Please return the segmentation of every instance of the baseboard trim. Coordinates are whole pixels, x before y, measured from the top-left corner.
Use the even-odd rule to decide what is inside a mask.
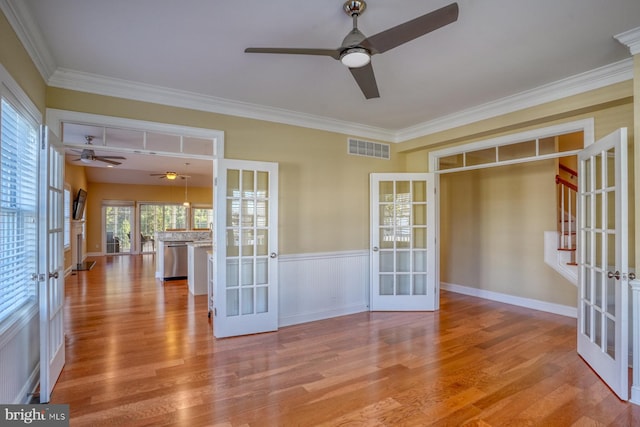
[[[635,386],[635,385],[631,387],[631,397],[628,401],[636,405],[640,405],[640,386]]]
[[[304,323],[321,320],[342,316],[368,311],[369,311],[369,307],[366,305],[354,305],[352,306],[347,306],[332,310],[326,310],[312,313],[308,313],[280,318],[278,324],[279,327],[284,327]]]
[[[14,403],[17,404],[29,404],[33,395],[35,394],[40,382],[40,364],[38,363],[32,372],[24,386],[17,397],[18,397]]]
[[[564,316],[568,317],[577,318],[577,308],[528,298],[521,297],[460,285],[443,282],[441,282],[441,289],[457,293],[509,304],[522,307]]]

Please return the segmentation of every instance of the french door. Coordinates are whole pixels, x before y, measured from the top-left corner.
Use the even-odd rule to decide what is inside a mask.
[[[214,322],[214,335],[218,338],[278,330],[278,324],[278,226],[278,165],[273,163],[220,159],[215,164],[215,244]]]
[[[423,174],[396,173],[392,174],[370,174],[371,226],[370,258],[371,262],[370,299],[370,310],[435,310],[439,307],[436,235],[435,194],[434,187],[436,178],[434,174]]]
[[[578,352],[585,360],[621,399],[628,400],[628,284],[629,280],[627,252],[628,248],[627,211],[627,128],[616,131],[586,148],[579,154],[578,239],[578,281],[579,285],[578,330]]]
[[[64,150],[54,134],[45,127],[41,127],[41,139],[39,197],[40,212],[39,235],[39,272],[38,276],[39,290],[40,338],[40,403],[49,403],[51,393],[65,363],[64,319],[64,263],[63,242],[64,220]]]

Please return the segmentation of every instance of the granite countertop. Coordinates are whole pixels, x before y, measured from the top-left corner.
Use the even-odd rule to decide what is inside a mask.
[[[188,246],[197,247],[208,247],[212,246],[212,240],[201,240],[197,241],[189,242],[187,244]]]
[[[156,241],[199,241],[206,241],[211,242],[211,231],[169,231],[167,232],[157,232],[155,238],[156,236]]]

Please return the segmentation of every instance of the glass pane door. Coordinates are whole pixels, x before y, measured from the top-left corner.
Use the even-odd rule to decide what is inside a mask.
[[[626,129],[621,129],[593,144],[579,154],[579,179],[578,268],[579,290],[578,325],[578,352],[620,398],[626,400],[628,395],[628,271],[627,248],[628,244],[627,217],[627,140]]]
[[[63,240],[64,220],[63,208],[64,174],[64,149],[55,135],[46,128],[42,128],[44,137],[40,161],[40,217],[45,219],[39,228],[39,270],[40,274],[39,285],[40,345],[40,403],[49,403],[51,393],[65,363],[64,305],[65,297]]]
[[[428,310],[437,308],[435,254],[434,248],[435,236],[435,204],[433,198],[433,174],[373,174],[371,178],[371,197],[372,203],[371,220],[371,257],[372,273],[371,287],[371,310]]]
[[[134,210],[132,206],[103,206],[103,213],[105,229],[105,254],[126,254],[131,253],[132,249],[133,214]]]
[[[215,305],[214,333],[216,337],[239,335],[276,330],[278,325],[277,274],[277,191],[278,185],[277,164],[271,163],[224,160],[217,169],[218,175],[216,191],[216,265],[217,283],[214,297]]]

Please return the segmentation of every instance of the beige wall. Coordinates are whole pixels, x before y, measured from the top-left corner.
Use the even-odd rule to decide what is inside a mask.
[[[26,93],[38,109],[44,114],[45,106],[45,83],[26,51],[23,47],[4,14],[0,13],[0,62],[14,79]]]
[[[556,218],[555,185],[556,163],[552,159],[536,162],[442,175],[440,179],[441,185],[441,278],[444,282],[571,306],[576,306],[576,288],[544,263],[543,231],[556,229]]]
[[[107,97],[48,87],[47,96],[47,107],[221,130],[225,132],[225,157],[252,160],[279,162],[279,249],[281,254],[306,253],[367,249],[369,240],[369,174],[373,172],[403,171],[403,161],[395,152],[396,146],[392,146],[392,161],[347,155],[347,135],[267,122]]]

